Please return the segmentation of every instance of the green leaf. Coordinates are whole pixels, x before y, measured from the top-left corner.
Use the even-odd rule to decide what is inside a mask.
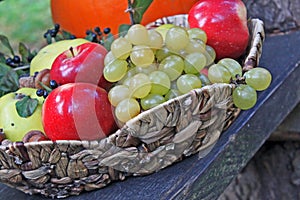
[[[30,55],[31,54],[29,49],[21,42],[19,44],[19,54],[21,55],[23,63],[26,64],[28,64],[28,58]]]
[[[19,77],[17,73],[17,72],[12,69],[9,69],[7,73],[1,77],[0,82],[0,91],[3,91],[4,93],[13,92],[11,91],[16,91],[19,87]]]
[[[8,48],[12,55],[14,56],[15,55],[12,47],[11,46],[9,41],[7,37],[3,35],[0,35],[0,40],[3,45],[7,48]]]
[[[89,35],[86,35],[85,39],[91,42],[92,42],[93,38],[92,34],[87,34]]]
[[[57,34],[54,39],[55,39],[56,43],[58,41],[64,40],[64,38],[62,34]]]
[[[127,33],[129,29],[131,26],[132,25],[126,24],[121,24],[119,27],[118,33],[119,31],[119,37],[124,37]]]
[[[17,101],[15,105],[16,105],[16,109],[19,116],[25,118],[29,117],[33,114],[36,109],[38,105],[38,101],[39,100],[30,98],[30,96],[24,96],[21,100]]]
[[[6,59],[3,53],[0,52],[0,63],[6,63]]]
[[[135,23],[141,23],[142,18],[144,14],[153,1],[154,0],[134,0],[133,5],[132,3],[132,8],[133,8],[135,12],[133,14],[133,18]]]
[[[110,32],[105,38],[103,42],[104,42],[104,47],[109,51],[110,51],[111,45],[114,40],[114,37]]]
[[[69,32],[65,31],[62,31],[63,40],[64,39],[69,39],[73,38],[73,34]]]
[[[52,42],[52,38],[50,34],[47,34],[46,36],[46,40],[47,44],[51,44]]]
[[[10,69],[11,71],[11,68],[7,65],[3,63],[0,63],[0,79],[2,79],[2,77],[3,77],[7,74]]]

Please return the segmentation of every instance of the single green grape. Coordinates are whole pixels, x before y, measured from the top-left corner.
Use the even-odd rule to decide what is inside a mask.
[[[151,65],[144,67],[145,66],[140,67],[142,66],[136,66],[136,72],[139,73],[150,74],[152,72],[157,70],[158,68],[158,63],[152,63]]]
[[[272,79],[272,76],[270,72],[266,69],[260,67],[256,67],[248,71],[244,74],[245,80],[247,84],[255,89],[255,90],[260,91],[267,89],[271,83]]]
[[[143,73],[139,73],[130,78],[129,87],[130,90],[133,97],[138,98],[143,98],[149,94],[151,90],[151,82],[149,76]]]
[[[231,74],[227,68],[226,68],[222,65],[218,64],[214,64],[209,68],[208,73],[208,77],[211,83],[229,83],[231,78]]]
[[[122,79],[125,75],[127,71],[128,65],[128,63],[124,60],[117,59],[112,62],[104,67],[103,74],[105,79],[110,82],[116,82]]]
[[[192,29],[188,29],[187,31],[190,39],[199,39],[203,41],[205,44],[207,41],[207,36],[205,31],[199,28],[190,28]]]
[[[104,64],[105,66],[109,64],[115,60],[116,60],[116,59],[110,50],[106,55],[104,59]]]
[[[206,45],[205,50],[206,50],[205,53],[206,58],[207,62],[206,66],[209,66],[214,63],[214,62],[216,58],[216,53],[214,49],[215,48],[210,47],[212,46]]]
[[[187,93],[193,89],[197,88],[201,88],[202,86],[201,80],[195,75],[193,74],[183,74],[185,75],[181,75],[177,80],[177,87],[180,93],[181,92],[183,94]]]
[[[148,66],[153,63],[154,59],[154,54],[152,50],[152,49],[147,46],[144,46],[140,45],[138,46],[134,46],[130,55],[130,58],[133,64],[137,66],[142,66],[140,67],[146,66],[144,67]]]
[[[130,54],[132,50],[132,44],[126,39],[121,37],[114,40],[111,45],[111,51],[114,57],[119,59],[123,59],[123,60],[127,59]]]
[[[145,26],[144,26],[140,24],[133,24],[129,29],[127,33],[128,40],[134,45],[148,45],[149,43],[149,36],[148,31]]]
[[[110,102],[113,106],[117,106],[118,105],[121,100],[122,102],[122,100],[130,97],[130,94],[129,87],[125,85],[117,85],[113,87],[112,87],[109,92],[108,94],[108,98]]]
[[[159,67],[159,71],[160,70],[166,73],[169,77],[171,81],[175,80],[176,79],[182,74],[184,67],[184,63],[183,59],[179,56],[175,55],[172,55],[167,57],[160,63]]]
[[[227,68],[227,69],[231,74],[232,79],[236,79],[237,75],[240,76],[242,76],[242,68],[240,64],[235,60],[231,58],[224,58],[220,60],[219,59],[218,64],[222,65]]]
[[[147,110],[152,108],[158,105],[163,103],[164,101],[165,103],[165,99],[162,95],[158,94],[155,94],[151,93],[145,97],[141,99],[141,106],[143,110]]]
[[[128,77],[125,79],[123,80],[122,78],[122,82],[119,83],[127,86],[130,87],[130,85],[133,75],[132,77]]]
[[[189,37],[187,32],[184,28],[176,26],[170,28],[166,34],[165,40],[165,44],[167,48],[174,52],[178,52],[179,50],[183,49],[188,45],[189,41]]]
[[[206,49],[206,45],[202,40],[198,39],[190,39],[188,44],[185,48],[185,52],[190,53],[198,52],[201,53],[205,53]]]
[[[167,101],[171,99],[175,98],[183,94],[178,91],[180,90],[174,89],[170,89],[169,91],[165,96],[165,100]]]
[[[153,49],[161,49],[164,43],[162,35],[154,29],[152,29],[148,31],[149,37],[149,42],[148,46]]]
[[[167,57],[171,55],[173,55],[175,54],[171,52],[167,47],[163,46],[160,50],[159,48],[155,53],[155,56],[158,62],[160,62],[166,58]]]
[[[257,94],[255,89],[248,85],[239,85],[238,87],[234,89],[232,97],[233,97],[233,102],[235,105],[237,107],[243,110],[246,110],[251,108],[256,104],[257,100]]]
[[[130,98],[126,98],[128,99],[124,99],[121,101],[119,103],[116,107],[115,110],[115,115],[118,120],[124,123],[131,119],[139,114],[141,109],[140,106],[140,105],[136,99]]]
[[[175,26],[174,24],[164,24],[162,25],[161,25],[155,29],[156,31],[160,33],[163,38],[164,42],[165,40],[165,38],[167,33],[169,29]]]
[[[124,84],[125,81],[132,77],[136,74],[138,73],[136,69],[136,67],[130,67],[132,68],[128,68],[126,73],[124,77],[118,81],[118,84]]]
[[[161,71],[154,71],[149,74],[150,82],[151,80],[152,85],[150,93],[158,94],[162,95],[166,94],[169,90],[170,88],[171,82],[167,74]]]
[[[189,54],[185,57],[184,64],[185,64],[184,69],[185,73],[190,74],[199,74],[199,73],[206,65],[206,58],[202,53],[196,52],[194,53]]]

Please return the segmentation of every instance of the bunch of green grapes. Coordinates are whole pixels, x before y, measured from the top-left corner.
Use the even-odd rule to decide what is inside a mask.
[[[120,37],[114,40],[111,46],[111,50],[106,56],[104,62],[105,66],[104,71],[104,76],[107,81],[115,83],[109,92],[108,96],[111,103],[115,108],[115,115],[120,122],[125,122],[139,114],[142,111],[147,110],[168,100],[186,93],[195,88],[200,88],[204,85],[210,84],[209,79],[200,71],[214,63],[216,55],[214,49],[206,44],[207,37],[204,31],[198,28],[188,29],[172,25],[168,26],[168,28],[163,30],[163,27],[149,30],[140,24],[137,24],[130,27],[127,33],[124,37]]]
[[[233,92],[233,101],[236,107],[246,110],[252,108],[256,104],[257,100],[257,91],[262,91],[268,88],[271,82],[272,78],[271,73],[266,69],[259,67],[254,68],[248,71],[243,74],[241,65],[235,60],[230,58],[223,58],[216,63],[211,66],[208,71],[208,76],[209,80],[213,83],[228,83],[235,82],[237,85]],[[242,80],[242,84],[238,82]]]

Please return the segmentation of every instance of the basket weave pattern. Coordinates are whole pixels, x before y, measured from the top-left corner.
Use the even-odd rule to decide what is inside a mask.
[[[48,197],[62,198],[72,195],[77,195],[84,191],[89,191],[101,188],[116,180],[124,180],[127,176],[151,174],[176,162],[187,156],[197,153],[202,157],[206,155],[217,141],[224,129],[228,127],[238,114],[239,110],[233,106],[231,94],[235,85],[225,84],[216,84],[193,90],[187,94],[168,101],[156,107],[142,113],[128,122],[115,133],[104,139],[97,141],[58,141],[54,142],[48,141],[25,143],[18,142],[14,143],[8,142],[0,144],[0,181],[29,194],[38,193]],[[252,20],[250,24],[252,39],[245,62],[245,66],[256,66],[260,57],[264,31],[260,20]]]

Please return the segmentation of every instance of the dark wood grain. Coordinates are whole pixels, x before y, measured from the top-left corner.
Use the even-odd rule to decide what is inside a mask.
[[[205,157],[200,159],[195,155],[184,160],[154,174],[143,177],[133,177],[121,182],[114,183],[105,188],[95,191],[84,193],[79,196],[70,197],[71,200],[88,199],[193,199],[216,199],[224,190],[236,175],[240,172],[277,127],[294,108],[300,100],[300,80],[298,77],[300,74],[300,68],[298,63],[300,59],[300,30],[286,35],[271,36],[266,38],[263,50],[263,55],[261,61],[261,65],[268,68],[273,75],[273,81],[270,87],[267,91],[259,93],[257,105],[252,109],[247,111],[243,111],[227,131],[223,134],[218,142],[211,152]],[[1,184],[0,189],[1,194],[0,199],[45,199],[39,195],[30,196],[9,187]]]

